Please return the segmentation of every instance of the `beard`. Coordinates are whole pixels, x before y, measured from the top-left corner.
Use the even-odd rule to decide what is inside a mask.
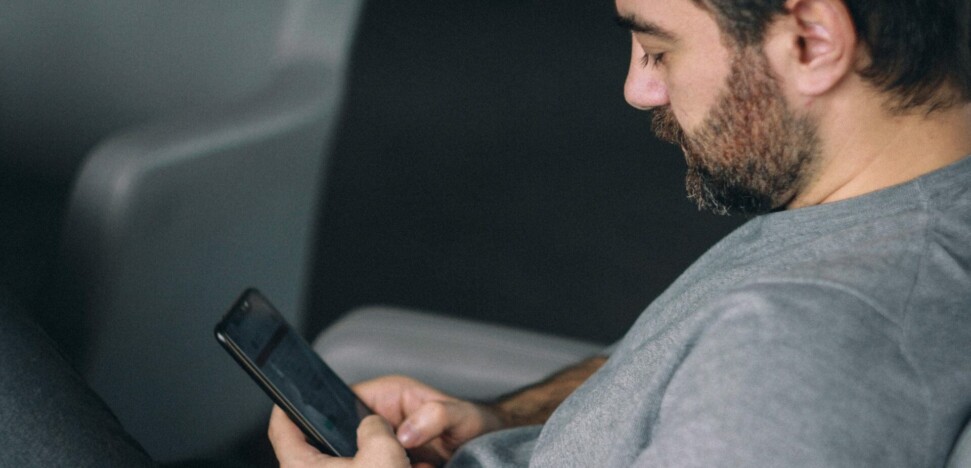
[[[683,148],[688,168],[686,182],[688,197],[697,203],[699,210],[709,210],[717,214],[762,214],[787,205],[807,183],[810,176],[812,163],[817,160],[820,149],[816,125],[809,118],[796,115],[789,107],[778,84],[770,74],[768,61],[760,50],[745,49],[736,53],[726,87],[697,130],[686,132],[678,123],[669,106],[653,110],[653,130],[660,139],[679,145]]]

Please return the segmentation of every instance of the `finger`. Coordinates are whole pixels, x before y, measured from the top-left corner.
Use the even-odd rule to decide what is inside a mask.
[[[376,413],[382,416],[395,426],[399,425],[405,417],[404,409],[401,402],[402,394],[409,385],[405,378],[398,376],[385,376],[355,384],[352,389],[366,406]]]
[[[427,401],[436,400],[451,400],[452,398],[424,384],[406,376],[394,375],[381,377],[356,384],[352,388],[359,397],[371,410],[387,419],[395,427],[399,426],[407,416],[411,414]]]
[[[318,459],[330,458],[320,453],[317,449],[307,443],[304,434],[297,425],[293,423],[281,408],[274,406],[271,414],[268,435],[275,454],[281,466],[292,466]]]
[[[384,389],[382,385],[382,378],[377,378],[353,384],[351,387],[352,391],[366,404],[370,407],[373,407],[373,402],[377,399]]]
[[[397,433],[398,440],[406,449],[421,446],[463,424],[469,415],[462,402],[442,401],[431,401],[425,403],[415,411],[409,415],[399,427]]]
[[[358,452],[355,459],[363,464],[360,466],[400,466],[405,467],[409,466],[409,461],[405,450],[398,442],[390,425],[382,418],[376,415],[372,415],[363,419],[357,430]]]
[[[369,442],[376,440],[382,440],[387,438],[394,439],[394,434],[389,424],[382,418],[376,415],[370,415],[363,419],[357,430],[357,435],[359,439],[364,439]]]

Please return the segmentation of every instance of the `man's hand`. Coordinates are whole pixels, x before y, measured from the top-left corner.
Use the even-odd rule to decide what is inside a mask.
[[[536,384],[501,398],[493,405],[477,404],[452,397],[410,378],[399,376],[382,377],[355,385],[353,389],[366,405],[396,428],[398,441],[380,418],[369,417],[363,421],[358,431],[359,452],[354,460],[327,457],[305,442],[302,433],[279,408],[274,408],[269,431],[277,457],[284,467],[409,466],[402,447],[408,449],[417,467],[440,466],[450,459],[458,447],[474,437],[508,427],[544,423],[555,408],[606,361],[606,357],[596,356],[563,370]]]
[[[476,436],[503,428],[503,424],[498,414],[488,407],[452,397],[410,378],[399,376],[389,376],[367,381],[354,386],[354,390],[365,404],[375,412],[388,420],[397,430],[397,440],[410,451],[414,460],[438,466],[448,460],[459,446]]]
[[[411,465],[404,449],[397,441],[388,423],[378,416],[368,416],[361,423],[357,431],[358,452],[354,458],[337,458],[324,455],[306,441],[303,433],[280,408],[275,406],[271,416],[268,434],[281,468],[363,468],[368,467],[409,468]]]

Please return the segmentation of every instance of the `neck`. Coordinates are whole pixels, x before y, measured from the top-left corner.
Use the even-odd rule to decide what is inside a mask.
[[[824,143],[812,178],[787,207],[789,209],[843,200],[906,182],[951,164],[971,153],[971,104],[960,105],[944,110],[931,113],[921,110],[903,115],[890,114],[881,106],[864,107],[875,100],[845,100],[827,107],[836,118],[826,117],[820,118],[820,138]]]

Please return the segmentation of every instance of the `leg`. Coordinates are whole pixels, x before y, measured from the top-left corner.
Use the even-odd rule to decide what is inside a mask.
[[[71,466],[126,467],[155,466],[149,457],[125,431],[110,411],[59,353],[54,344],[40,328],[26,317],[0,292],[0,452],[3,466]]]

